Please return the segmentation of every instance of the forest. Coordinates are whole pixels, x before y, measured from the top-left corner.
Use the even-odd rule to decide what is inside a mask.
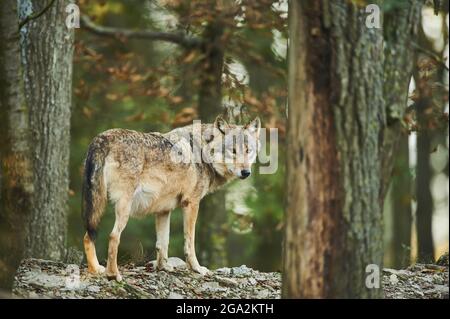
[[[0,297],[37,298],[253,298],[448,298],[449,212],[449,132],[448,128],[449,42],[449,1],[436,0],[79,0],[0,0]],[[192,277],[186,247],[186,211],[182,200],[170,214],[169,262],[180,264],[179,288],[170,272],[153,267],[152,261],[161,257],[157,215],[131,219],[119,233],[118,266],[124,278],[121,284],[88,273],[84,214],[86,199],[83,186],[93,139],[104,131],[117,128],[162,134],[191,125],[196,119],[220,129],[219,115],[229,124],[250,129],[257,117],[261,127],[261,148],[248,178],[234,180],[200,200],[194,235],[198,263],[212,271],[204,277]],[[108,272],[113,234],[117,227],[117,209],[110,201],[98,227],[94,253]],[[180,178],[166,183],[164,189],[193,178],[185,171]],[[81,280],[82,288],[72,289],[66,278]],[[136,154],[125,151],[124,162],[135,160]],[[30,280],[35,267],[42,270]]]

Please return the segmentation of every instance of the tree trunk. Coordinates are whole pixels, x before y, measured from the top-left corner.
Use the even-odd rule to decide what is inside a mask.
[[[417,155],[416,178],[416,196],[417,200],[416,221],[418,252],[417,259],[421,262],[434,262],[434,247],[432,233],[433,200],[430,187],[432,175],[430,163],[431,141],[431,131],[424,129],[417,133]],[[426,110],[429,101],[422,101],[418,103],[419,119]],[[419,120],[422,124],[425,123]]]
[[[412,216],[412,193],[411,195],[412,185],[409,167],[409,157],[408,136],[404,131],[400,138],[398,149],[396,153],[392,181],[392,226],[393,230],[392,245],[392,267],[396,269],[400,269],[410,265],[411,253],[411,238]]]
[[[283,296],[293,298],[364,298],[381,296],[381,289],[370,289],[366,287],[366,265],[374,264],[382,268],[382,212],[379,199],[381,166],[379,150],[379,138],[385,123],[385,113],[383,99],[383,37],[380,29],[369,29],[365,27],[365,10],[347,1],[305,1],[290,1],[289,94],[287,176],[287,204],[285,234],[283,285]]]
[[[424,72],[418,69],[415,75],[417,97],[416,105],[417,119],[419,129],[417,135],[416,195],[417,199],[416,222],[417,239],[418,249],[417,256],[419,262],[433,262],[435,257],[434,245],[432,233],[432,223],[434,207],[434,201],[430,189],[433,176],[433,172],[430,165],[431,157],[434,148],[436,148],[440,140],[444,140],[448,134],[448,122],[444,127],[435,124],[436,120],[430,115],[434,112],[444,112],[448,97],[448,92],[443,88],[448,87],[448,73],[442,63],[438,63],[432,71]],[[442,13],[442,23],[444,44],[441,51],[436,51],[432,41],[424,34],[423,25],[419,30],[419,39],[418,43],[419,47],[433,53],[438,57],[442,57],[445,61],[445,51],[448,41],[448,31],[445,19],[448,13],[449,8],[448,0],[441,5]],[[423,59],[432,63],[428,54],[418,54],[417,60],[418,64]]]
[[[387,125],[383,134],[381,150],[382,176],[380,194],[380,201],[383,202],[394,170],[394,178],[392,182],[391,198],[392,204],[392,243],[388,249],[392,256],[392,267],[398,267],[405,266],[410,260],[411,228],[411,180],[409,173],[408,137],[402,125],[402,121],[406,108],[410,81],[413,71],[415,56],[415,50],[414,43],[417,39],[417,34],[421,19],[422,0],[408,0],[407,5],[386,12],[384,18],[385,55],[384,70],[384,96],[386,107]]]
[[[221,38],[223,34],[223,26],[218,22],[207,27],[204,33],[205,46],[204,51],[205,58],[201,62],[201,68],[200,75],[201,83],[199,88],[198,105],[200,119],[205,123],[212,123],[217,116],[223,112],[222,103],[222,73],[224,54],[224,50],[221,44]],[[227,218],[225,204],[225,190],[219,190],[214,193],[204,198],[200,204],[199,231],[199,238],[198,242],[203,246],[200,248],[201,254],[199,257],[201,262],[211,268],[222,267],[227,264],[226,249],[226,228]]]
[[[417,39],[418,30],[421,20],[421,8],[424,0],[408,0],[406,4],[385,13],[383,28],[385,40],[384,45],[385,60],[384,65],[384,96],[386,107],[387,125],[384,131],[383,135],[381,151],[382,169],[382,180],[380,192],[380,200],[383,202],[390,182],[397,147],[402,135],[402,120],[407,106],[408,90],[413,71],[415,56],[415,49],[414,44]]]
[[[430,157],[433,149],[432,142],[442,133],[432,125],[433,120],[430,115],[434,106],[433,100],[439,101],[444,100],[439,92],[435,92],[436,83],[441,83],[444,88],[446,84],[444,78],[445,71],[442,66],[436,66],[435,72],[429,75],[418,67],[421,62],[430,58],[419,53],[416,60],[418,65],[414,76],[416,83],[416,91],[418,98],[416,105],[417,120],[419,129],[417,133],[417,154],[416,177],[416,195],[417,201],[416,220],[417,242],[418,248],[417,257],[419,262],[434,262],[434,246],[432,232],[432,218],[434,209],[434,205],[430,187],[433,174],[430,164]],[[418,45],[431,53],[435,51],[432,42],[425,35],[423,28],[420,28]],[[436,56],[443,56],[443,52],[436,52]]]
[[[26,243],[26,256],[51,259],[61,259],[65,253],[68,188],[68,176],[71,102],[72,92],[72,60],[74,33],[73,29],[68,29],[65,24],[66,15],[65,8],[71,1],[56,1],[48,11],[38,18],[27,23],[21,30],[22,60],[27,102],[30,107],[30,126],[32,134],[32,157],[35,175],[34,182],[35,193],[33,199],[33,204]],[[20,0],[19,15],[23,18],[33,12],[39,12],[45,7],[46,3],[42,1],[32,0]]]
[[[18,26],[17,0],[2,0],[0,4],[0,115],[2,121],[0,128],[0,287],[9,288],[12,283],[13,276],[23,254],[26,229],[26,220],[30,213],[32,202],[33,187],[32,180],[32,168],[29,151],[28,109],[25,102],[20,59],[20,50]]]

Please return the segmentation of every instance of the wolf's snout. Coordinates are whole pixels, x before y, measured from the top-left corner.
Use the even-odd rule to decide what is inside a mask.
[[[249,170],[241,170],[241,174],[240,178],[243,179],[247,178],[251,174]]]

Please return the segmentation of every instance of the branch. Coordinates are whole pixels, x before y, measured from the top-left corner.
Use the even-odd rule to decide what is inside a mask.
[[[187,37],[181,33],[174,33],[158,32],[147,30],[134,30],[119,28],[102,26],[95,24],[87,15],[81,15],[81,22],[83,27],[90,32],[99,36],[120,37],[151,40],[158,41],[164,41],[174,43],[182,46],[188,48],[198,47],[202,44],[202,40],[198,38],[191,37]]]
[[[38,18],[44,14],[53,4],[55,1],[56,0],[51,0],[41,11],[35,14],[31,14],[27,16],[24,20],[19,23],[19,30],[26,24],[30,21]]]

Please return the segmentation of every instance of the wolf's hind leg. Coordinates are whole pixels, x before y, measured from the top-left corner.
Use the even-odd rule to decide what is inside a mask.
[[[88,272],[92,274],[100,274],[105,272],[105,267],[101,266],[98,261],[96,254],[95,244],[93,240],[92,241],[88,234],[86,231],[83,242],[87,260],[88,268]]]
[[[169,210],[168,212],[164,212],[155,214],[155,222],[157,239],[156,244],[157,257],[156,262],[156,268],[159,270],[173,271],[173,266],[168,264],[168,248],[169,244],[170,224],[170,216],[171,214]]]
[[[127,199],[120,199],[116,204],[115,209],[115,213],[116,217],[114,226],[112,231],[110,235],[108,253],[108,258],[106,270],[106,274],[109,279],[114,279],[118,281],[123,280],[119,272],[117,264],[117,260],[118,246],[119,248],[121,234],[125,227],[128,221],[130,213],[131,207],[131,202]]]

